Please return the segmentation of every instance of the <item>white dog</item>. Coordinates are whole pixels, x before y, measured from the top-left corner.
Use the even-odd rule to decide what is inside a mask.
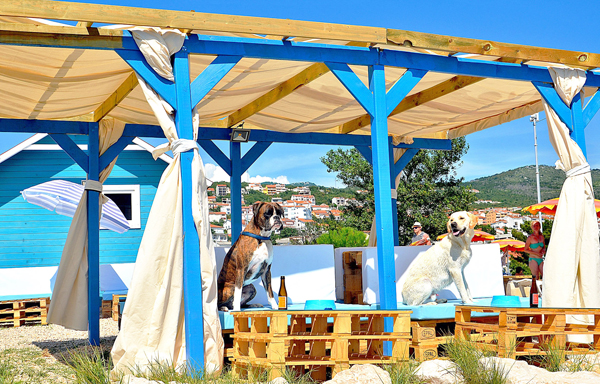
[[[469,262],[472,256],[470,244],[474,234],[474,228],[478,221],[477,217],[465,211],[452,213],[447,223],[448,235],[441,241],[430,248],[424,253],[418,256],[408,269],[407,276],[402,289],[403,303],[413,306],[423,304],[429,297],[433,300],[436,293],[454,282],[464,303],[472,303],[473,300],[464,276],[464,269]]]

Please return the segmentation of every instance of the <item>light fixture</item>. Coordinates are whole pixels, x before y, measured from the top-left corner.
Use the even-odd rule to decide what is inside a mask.
[[[230,135],[230,141],[233,142],[248,142],[250,134],[250,130],[246,129],[242,129],[243,124],[241,124],[237,127],[232,129],[232,131]]]

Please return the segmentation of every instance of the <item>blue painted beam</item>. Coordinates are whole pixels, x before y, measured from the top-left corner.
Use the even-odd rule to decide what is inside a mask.
[[[142,53],[138,50],[115,50],[116,53],[128,63],[131,67],[145,82],[168,103],[172,106],[176,105],[175,94],[175,85],[171,82],[157,75],[156,73],[147,62]]]
[[[198,141],[198,143],[213,160],[231,177],[232,171],[232,167],[230,159],[211,141],[203,139]]]
[[[191,84],[191,93],[192,107],[196,106],[221,79],[241,60],[242,56],[218,56],[211,63]]]
[[[371,148],[366,146],[354,146],[357,150],[369,164],[373,165],[372,154]]]
[[[230,187],[231,209],[231,225],[232,236],[231,240],[232,244],[237,240],[242,231],[242,206],[241,202],[242,198],[241,191],[241,178],[242,174],[241,151],[241,142],[230,142],[230,150],[231,170]]]
[[[411,144],[407,144],[401,143],[395,146],[395,148],[410,148],[417,149],[440,150],[452,150],[452,141],[448,139],[434,139],[414,138],[414,142]]]
[[[572,119],[573,129],[570,135],[572,139],[576,142],[581,149],[585,158],[587,158],[587,154],[585,136],[585,125],[583,119],[583,113],[580,93],[577,93],[573,99],[571,106],[571,113]]]
[[[347,64],[341,63],[326,62],[326,64],[331,71],[360,104],[368,114],[373,114],[373,102],[372,95],[364,84]]]
[[[595,115],[600,108],[600,92],[596,92],[591,98],[586,105],[583,112],[583,123],[586,127]]]
[[[100,289],[99,266],[99,192],[90,190],[87,190],[87,227],[88,245],[87,249],[88,273],[88,333],[90,345],[100,346],[100,332],[99,328],[100,308]],[[88,156],[89,162],[87,179],[98,181],[100,171],[98,167],[99,157],[99,131],[98,122],[93,123],[89,123],[88,150]]]
[[[34,120],[12,119],[4,119],[0,119],[0,132],[11,132],[61,134],[73,134],[88,135],[88,123],[86,122],[61,121],[47,120]]]
[[[399,240],[398,219],[397,198],[392,197],[392,212],[393,220],[392,224],[393,228],[393,234],[394,246],[399,246]],[[391,142],[389,148],[390,170],[391,174],[390,177],[390,181],[392,188],[395,188],[395,182],[396,176],[394,160],[394,148]]]
[[[426,70],[412,69],[409,68],[397,82],[392,87],[387,93],[386,98],[386,108],[388,117],[392,112],[417,84],[424,77],[427,72]]]
[[[88,155],[69,137],[65,134],[50,134],[49,136],[63,149],[68,156],[72,159],[87,173],[89,172],[89,164]]]
[[[395,175],[399,175],[400,173],[412,159],[419,151],[419,149],[418,149],[411,148],[406,150],[406,151],[402,156],[395,164],[394,166],[395,170],[394,171]]]
[[[99,169],[102,170],[108,166],[133,140],[133,137],[121,137],[120,139],[105,151],[102,155],[99,160]]]
[[[546,83],[533,82],[533,84],[536,88],[546,103],[548,103],[552,109],[556,112],[560,119],[568,128],[571,134],[573,130],[573,126],[571,112],[570,108],[564,102],[557,93],[552,84]]]
[[[272,143],[268,142],[256,142],[246,153],[241,160],[241,174],[247,171],[252,164],[261,156]]]
[[[511,80],[553,82],[546,68],[530,66],[521,64],[492,62],[453,57],[430,55],[418,53],[360,47],[355,47],[273,40],[268,41],[248,38],[237,38],[218,36],[205,36],[192,35],[185,43],[191,53],[222,55],[239,55],[244,57],[270,59],[316,62],[331,62],[344,63],[350,65],[381,65],[415,69],[460,75],[487,77]],[[587,75],[586,86],[600,87],[600,76],[588,70]]]
[[[186,354],[187,365],[195,371],[202,372],[204,367],[204,331],[201,268],[200,267],[200,258],[199,239],[192,211],[192,163],[194,155],[193,151],[180,153],[181,164],[183,240],[183,276]],[[179,138],[193,140],[192,108],[190,90],[189,58],[187,51],[183,49],[174,55],[174,67],[176,107],[175,122]]]

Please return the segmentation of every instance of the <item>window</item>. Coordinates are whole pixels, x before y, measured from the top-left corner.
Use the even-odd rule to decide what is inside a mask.
[[[140,207],[140,185],[103,185],[103,191],[104,195],[110,198],[121,210],[128,221],[131,229],[137,229],[141,228]]]

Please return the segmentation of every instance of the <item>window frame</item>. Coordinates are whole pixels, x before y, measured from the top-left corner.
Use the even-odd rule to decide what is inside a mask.
[[[132,219],[128,221],[131,229],[141,229],[141,215],[140,192],[140,184],[131,184],[127,185],[123,184],[104,184],[103,187],[103,193],[108,194],[127,194],[131,195],[131,209]],[[101,227],[101,229],[107,229],[105,228]]]

